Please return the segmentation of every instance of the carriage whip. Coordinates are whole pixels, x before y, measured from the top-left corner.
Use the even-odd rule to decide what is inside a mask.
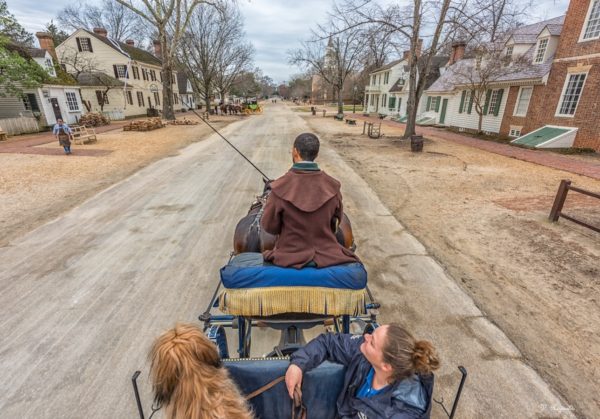
[[[215,128],[205,119],[203,118],[196,112],[192,109],[189,109],[197,116],[206,124],[217,134],[228,144],[236,151],[249,163],[262,175],[264,179],[268,182],[272,180],[262,171],[250,160],[236,147],[228,140]]]

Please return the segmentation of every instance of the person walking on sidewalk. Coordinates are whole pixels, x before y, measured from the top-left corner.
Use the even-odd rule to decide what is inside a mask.
[[[66,155],[71,155],[71,142],[72,132],[70,128],[63,120],[59,118],[53,129],[53,133],[56,137],[58,139],[59,143],[64,149]]]

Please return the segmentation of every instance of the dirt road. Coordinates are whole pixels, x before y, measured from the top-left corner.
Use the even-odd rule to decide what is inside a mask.
[[[218,269],[227,260],[234,225],[261,187],[261,178],[216,136],[189,146],[180,153],[157,162],[95,196],[63,216],[0,248],[0,305],[2,312],[0,323],[0,373],[0,418],[76,418],[135,417],[136,412],[129,379],[135,368],[147,370],[146,355],[153,338],[176,321],[193,321],[204,308],[217,279]],[[523,359],[519,351],[485,316],[416,239],[406,231],[368,185],[332,148],[324,146],[320,158],[321,166],[342,181],[346,209],[352,219],[361,257],[367,266],[373,290],[383,304],[382,321],[403,320],[418,336],[430,339],[438,346],[444,365],[437,378],[436,398],[452,399],[458,377],[456,366],[462,364],[470,370],[470,379],[460,407],[460,417],[570,417],[569,408]],[[265,114],[232,124],[222,131],[270,176],[278,176],[290,166],[289,147],[295,135],[308,129],[304,121],[281,104],[266,106]],[[149,388],[145,379],[142,388],[144,401],[150,402]],[[433,417],[444,417],[437,406]]]

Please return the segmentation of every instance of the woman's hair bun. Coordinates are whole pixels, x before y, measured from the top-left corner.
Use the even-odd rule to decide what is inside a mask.
[[[415,342],[413,354],[413,364],[415,371],[420,374],[426,375],[431,373],[439,368],[440,362],[434,347],[429,341],[420,340]]]

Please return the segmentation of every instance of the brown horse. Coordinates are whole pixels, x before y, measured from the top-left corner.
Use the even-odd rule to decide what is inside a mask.
[[[264,193],[255,200],[252,204],[247,215],[240,220],[236,227],[234,235],[234,254],[249,252],[262,252],[273,249],[277,240],[277,236],[272,235],[263,230],[260,224],[263,212],[263,208],[270,191],[265,187]],[[351,224],[349,219],[344,212],[341,222],[336,225],[332,225],[338,242],[345,247],[353,251],[357,248],[354,242]]]

